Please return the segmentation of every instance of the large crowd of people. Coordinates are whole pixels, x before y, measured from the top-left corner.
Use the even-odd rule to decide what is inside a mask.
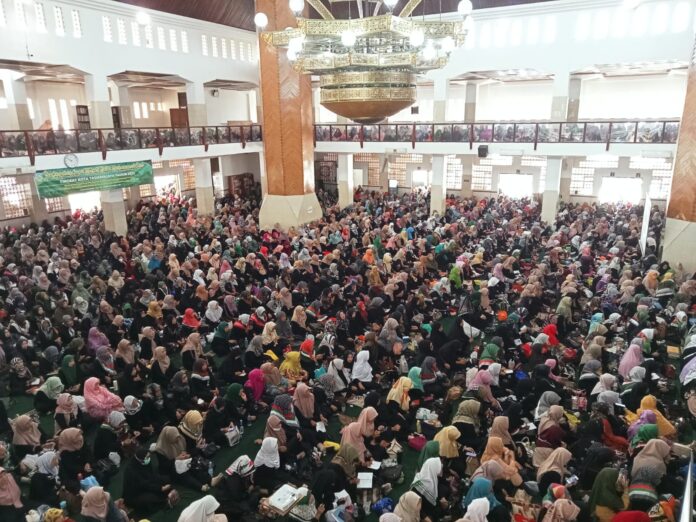
[[[218,202],[214,216],[198,216],[193,202],[171,198],[142,203],[128,215],[129,231],[125,238],[106,232],[100,213],[81,212],[64,221],[4,231],[0,236],[0,383],[10,402],[0,401],[0,503],[0,520],[119,522],[146,519],[177,506],[185,489],[201,497],[183,508],[178,522],[257,520],[274,517],[271,493],[288,483],[307,493],[295,516],[306,520],[351,521],[371,515],[383,522],[489,521],[602,522],[674,521],[680,512],[696,410],[696,337],[689,337],[696,303],[696,279],[657,257],[663,215],[652,211],[646,250],[639,250],[642,209],[621,205],[562,204],[555,223],[540,223],[540,205],[533,200],[448,198],[445,215],[430,215],[428,193],[414,192],[400,197],[357,190],[354,205],[344,209],[328,206],[321,221],[296,229],[263,231],[258,226],[258,202],[230,196]],[[266,426],[254,447],[221,466],[215,454],[231,445],[249,448],[250,426]],[[122,499],[110,494],[110,480],[123,473]],[[28,404],[25,410],[8,415],[7,404]]]

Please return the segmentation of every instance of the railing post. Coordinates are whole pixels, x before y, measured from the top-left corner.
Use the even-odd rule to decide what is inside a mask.
[[[607,134],[606,149],[606,151],[609,151],[611,140],[612,126],[612,122],[609,122],[609,126]]]
[[[30,159],[30,165],[35,167],[35,152],[34,148],[33,141],[28,131],[24,131],[25,141],[28,155]]]
[[[206,127],[202,127],[202,136],[204,148],[204,151],[207,152],[209,147],[208,140],[207,132],[207,128]]]
[[[360,148],[363,149],[364,147],[364,125],[361,124],[359,132]]]
[[[473,124],[469,124],[469,140],[470,150],[474,149],[473,148],[474,132],[474,126]]]
[[[412,126],[412,149],[415,149],[416,137],[416,127],[415,122]]]
[[[534,151],[538,150],[537,149],[538,141],[539,123],[535,124],[534,146]]]
[[[244,127],[242,126],[240,126],[240,132],[242,149],[245,149],[246,147],[246,138],[244,132]]]
[[[0,132],[0,158],[4,157],[3,156],[4,135],[4,133],[2,132]]]
[[[102,129],[98,129],[98,145],[101,152],[102,158],[102,160],[106,160],[107,154],[107,152],[105,140],[103,134]]]
[[[156,134],[156,141],[160,158],[163,154],[163,141],[160,133],[159,128],[155,128]]]
[[[317,126],[318,125],[314,124],[313,129],[313,145],[316,149],[317,140],[317,136],[316,138],[317,132]]]

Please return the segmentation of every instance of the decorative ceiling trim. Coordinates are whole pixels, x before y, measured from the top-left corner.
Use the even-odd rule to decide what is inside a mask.
[[[409,17],[412,13],[422,1],[423,0],[409,0],[409,1],[404,7],[398,16],[403,17]]]
[[[333,20],[334,18],[333,14],[329,10],[322,2],[321,0],[307,0],[307,2],[310,6],[314,8],[321,17],[326,20]]]

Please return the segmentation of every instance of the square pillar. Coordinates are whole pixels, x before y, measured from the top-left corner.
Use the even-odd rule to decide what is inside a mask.
[[[339,154],[338,157],[337,173],[338,199],[339,207],[344,208],[353,204],[354,191],[353,158],[353,154]]]
[[[3,83],[5,96],[7,104],[8,124],[9,130],[33,130],[33,122],[30,116],[27,102],[26,85],[19,74],[8,71],[8,73],[0,77],[0,79]],[[55,128],[58,122],[52,122]]]
[[[472,154],[469,154],[461,156],[463,171],[461,194],[461,198],[469,198],[473,196],[472,185],[472,171],[476,156]]]
[[[446,117],[449,80],[446,78],[439,77],[434,80],[433,111],[433,116],[434,122],[444,122],[448,119]]]
[[[127,235],[128,226],[126,216],[126,209],[122,189],[113,189],[115,190],[101,191],[100,194],[101,205],[104,221],[104,226],[105,230],[115,232],[118,236],[123,236]]]
[[[111,101],[109,95],[109,90],[106,77],[98,74],[85,74],[85,91],[89,106],[90,126],[95,129],[109,129],[113,128],[113,119],[111,109]]]
[[[547,160],[547,166],[544,190],[542,197],[542,204],[541,221],[551,225],[555,223],[560,191],[561,172],[563,159],[549,157]]]
[[[119,107],[121,128],[131,128],[135,126],[133,121],[132,104],[129,88],[125,86],[119,86],[111,93],[115,94],[113,100],[113,105]]]
[[[210,158],[194,159],[194,165],[196,180],[196,206],[199,216],[206,215],[212,215],[215,210],[215,200],[211,165]]]
[[[446,159],[444,155],[432,155],[432,176],[430,196],[431,197],[430,206],[430,214],[438,213],[441,217],[444,213],[446,208],[446,189],[445,185],[446,179]]]
[[[467,82],[466,86],[465,97],[464,122],[467,123],[474,123],[476,120],[476,104],[477,100],[478,84],[474,82]]]
[[[200,127],[208,125],[207,115],[207,111],[205,99],[205,86],[200,82],[188,82],[186,85],[187,109],[189,124],[190,127]]]
[[[568,86],[568,103],[566,121],[571,122],[577,122],[579,117],[580,100],[582,81],[580,78],[571,77]]]
[[[568,110],[568,100],[570,76],[568,72],[563,71],[555,73],[553,85],[553,94],[550,117],[552,121],[566,121]]]

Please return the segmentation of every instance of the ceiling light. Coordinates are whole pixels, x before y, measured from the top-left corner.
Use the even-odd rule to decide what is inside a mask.
[[[427,44],[423,50],[423,58],[428,61],[430,61],[434,60],[437,56],[437,52],[433,44],[433,40],[428,40]]]
[[[442,41],[441,46],[442,50],[446,53],[450,53],[456,48],[454,40],[451,36],[446,36]]]
[[[461,0],[458,5],[457,11],[458,9],[459,14],[466,16],[470,15],[473,9],[473,5],[471,0]]]
[[[264,29],[267,26],[268,22],[268,18],[266,14],[262,12],[260,12],[255,15],[254,20],[255,25],[260,29]]]
[[[384,3],[389,10],[391,10],[395,7],[398,2],[398,0],[384,0]]]
[[[138,11],[136,14],[136,22],[140,25],[149,25],[151,21],[151,17],[150,16],[147,12],[143,11]]]
[[[409,39],[411,47],[419,47],[424,44],[425,37],[424,32],[420,29],[414,29],[410,34]]]
[[[292,11],[296,14],[297,14],[301,13],[304,9],[304,0],[289,0],[289,6],[291,10]]]
[[[352,47],[355,45],[357,38],[355,33],[351,30],[346,30],[341,33],[341,43],[346,47]]]

